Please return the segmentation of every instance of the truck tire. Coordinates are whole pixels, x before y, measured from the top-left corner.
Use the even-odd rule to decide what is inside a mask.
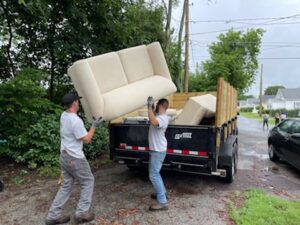
[[[268,151],[269,159],[274,162],[279,161],[279,157],[278,156],[275,152],[275,148],[271,142],[268,147]]]
[[[0,191],[1,193],[4,189],[4,184],[2,178],[0,176]]]
[[[223,167],[226,171],[226,177],[224,177],[222,178],[223,182],[228,183],[232,183],[234,180],[237,168],[237,155],[236,153],[233,155],[232,162],[231,166],[223,166]]]

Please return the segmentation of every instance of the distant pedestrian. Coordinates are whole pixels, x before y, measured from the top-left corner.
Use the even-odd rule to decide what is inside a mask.
[[[276,111],[275,116],[275,126],[279,124],[280,120],[279,112],[278,114]]]
[[[286,119],[286,115],[283,111],[280,116],[281,122],[285,120]]]
[[[263,116],[263,129],[265,129],[265,124],[267,127],[268,130],[269,128],[268,122],[269,120],[269,116],[266,112]]]

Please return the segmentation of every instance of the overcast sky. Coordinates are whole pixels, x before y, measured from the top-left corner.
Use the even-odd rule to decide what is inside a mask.
[[[263,28],[265,32],[262,39],[262,44],[261,51],[258,57],[260,66],[263,63],[263,88],[275,85],[282,85],[288,88],[293,88],[300,87],[300,0],[198,0],[190,0],[190,39],[191,41],[190,68],[193,72],[197,64],[209,58],[208,47],[206,46],[217,40],[217,36],[221,33],[225,33],[227,31],[215,32],[232,28],[239,30],[245,30],[248,28]],[[183,0],[180,0],[179,6],[174,11],[172,17],[172,25],[175,29],[177,35],[182,11]],[[248,94],[259,95],[259,79],[260,67],[256,77],[256,82],[249,90]],[[281,59],[269,59],[271,58],[283,58]]]

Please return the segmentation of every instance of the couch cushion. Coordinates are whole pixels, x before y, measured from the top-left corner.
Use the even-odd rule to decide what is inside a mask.
[[[154,99],[157,100],[164,97],[169,95],[176,91],[176,87],[172,81],[164,77],[155,75],[150,77],[127,85],[111,91],[103,95],[104,103],[105,107],[104,118],[106,120],[111,120],[118,117],[138,109],[146,105],[148,96],[153,96]]]
[[[154,74],[153,68],[152,67],[152,63],[149,55],[146,46],[142,45],[143,46],[139,46],[126,49],[122,50],[118,52],[119,56],[129,83],[132,83],[136,81],[141,80],[150,76]]]
[[[121,63],[118,54],[114,52],[110,53],[109,53],[93,57],[87,59],[93,73],[96,81],[102,93],[105,93],[116,88],[118,88],[124,85],[128,84],[128,82]]]
[[[207,118],[213,117],[215,115],[216,107],[216,97],[210,94],[199,96],[194,97],[190,97],[188,101],[182,111],[178,116],[175,122],[175,124],[186,125],[198,125],[204,117]]]

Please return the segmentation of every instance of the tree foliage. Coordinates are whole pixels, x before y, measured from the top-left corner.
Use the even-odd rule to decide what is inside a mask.
[[[257,56],[259,54],[261,39],[263,32],[261,29],[251,29],[246,32],[230,30],[226,34],[222,34],[218,36],[219,41],[210,45],[209,50],[212,59],[205,61],[202,65],[202,70],[201,72],[207,81],[207,87],[215,89],[218,77],[223,77],[241,93],[244,93],[251,85],[254,81],[258,67]]]
[[[276,86],[271,86],[266,88],[264,92],[264,95],[276,95],[279,89],[285,88],[284,86],[278,85]]]
[[[18,73],[16,77],[5,83],[0,84],[0,132],[5,139],[16,134],[23,132],[25,128],[29,127],[30,125],[35,123],[39,120],[45,115],[55,111],[59,107],[50,102],[47,98],[47,94],[45,89],[40,82],[45,78],[46,74],[40,71],[32,69],[25,69]]]
[[[12,72],[12,64],[17,68],[31,67],[45,70],[49,75],[47,78],[50,99],[57,101],[62,95],[60,86],[68,85],[69,79],[66,75],[67,69],[74,61],[94,55],[100,54],[142,44],[147,44],[154,41],[160,41],[164,47],[164,12],[161,4],[155,4],[154,1],[147,1],[139,0],[135,1],[125,0],[104,0],[100,1],[92,0],[71,0],[67,1],[53,0],[42,0],[10,1],[0,0],[3,4],[0,8],[0,16],[1,35],[8,40],[12,36],[13,47],[10,46],[8,41],[0,43],[0,51],[5,53],[6,57],[0,57],[1,69],[1,74],[0,78],[2,81],[7,80],[14,76]],[[7,56],[9,52],[14,63],[10,63]],[[13,32],[11,36],[9,32],[9,27],[11,27]]]

